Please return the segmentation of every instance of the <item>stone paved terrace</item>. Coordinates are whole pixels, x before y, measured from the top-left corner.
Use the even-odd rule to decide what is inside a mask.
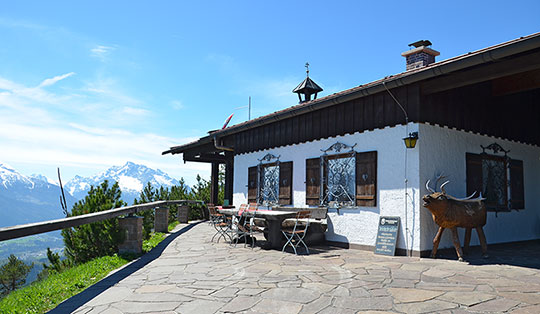
[[[236,248],[222,242],[216,243],[209,242],[214,230],[206,223],[179,226],[158,248],[57,307],[52,313],[198,313],[430,313],[501,313],[540,313],[540,247],[539,243],[525,244],[520,248],[492,247],[492,258],[485,260],[473,256],[469,264],[453,260],[380,256],[366,251],[319,247],[310,255],[297,256],[277,251],[245,248],[240,243]]]

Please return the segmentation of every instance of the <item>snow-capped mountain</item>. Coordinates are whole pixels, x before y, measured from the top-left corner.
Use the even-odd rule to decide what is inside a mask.
[[[12,167],[4,163],[0,163],[0,180],[1,186],[5,189],[9,188],[13,186],[24,186],[30,189],[34,187],[34,183],[30,178],[19,173]]]
[[[149,181],[155,189],[160,186],[169,187],[179,184],[178,180],[172,178],[162,171],[149,168],[143,165],[128,162],[122,166],[114,166],[101,173],[91,177],[85,177],[76,176],[65,185],[64,189],[77,199],[82,199],[87,193],[91,185],[96,186],[100,184],[105,180],[118,182],[122,192],[122,199],[128,203],[131,204],[135,198],[139,197],[141,192]]]
[[[0,227],[2,227],[41,221],[62,218],[64,217],[60,204],[59,198],[61,193],[59,186],[49,179],[41,175],[37,175],[27,176],[23,175],[10,166],[4,163],[0,163]],[[66,195],[66,199],[69,208],[76,202],[71,195]]]
[[[35,181],[37,180],[39,181],[43,181],[49,183],[49,184],[59,186],[58,182],[43,175],[39,174],[33,174],[29,176]]]

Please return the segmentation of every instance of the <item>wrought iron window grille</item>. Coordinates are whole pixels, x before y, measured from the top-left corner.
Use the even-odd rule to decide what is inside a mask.
[[[504,157],[507,157],[507,153],[511,152],[509,151],[511,150],[506,150],[504,149],[498,144],[494,142],[494,143],[491,144],[485,147],[482,145],[480,145],[483,151],[482,154],[488,154],[484,151],[488,150],[492,150],[494,154],[499,154],[497,153],[502,152],[504,153]]]
[[[339,209],[340,207],[355,206],[355,196],[356,180],[355,182],[356,153],[354,150],[355,144],[351,146],[340,142],[337,142],[325,150],[321,150],[323,153],[320,158],[321,168],[321,174],[320,205]]]
[[[511,211],[511,203],[512,201],[510,197],[511,193],[510,162],[511,158],[507,155],[511,150],[506,150],[496,142],[495,142],[487,146],[480,145],[482,152],[480,155],[482,156],[482,194],[486,199],[486,203],[490,210],[494,210],[496,214],[501,211]],[[491,150],[495,154],[504,153],[504,156],[494,155],[486,153],[486,150]]]
[[[268,152],[264,157],[260,159],[257,168],[258,176],[257,203],[266,206],[276,206],[279,202],[279,184],[280,162],[279,160],[280,156],[276,156]]]

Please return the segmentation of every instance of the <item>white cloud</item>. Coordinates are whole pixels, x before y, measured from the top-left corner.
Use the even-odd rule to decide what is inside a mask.
[[[274,77],[262,76],[243,70],[241,61],[236,60],[230,56],[219,54],[209,54],[206,58],[207,61],[216,64],[219,70],[230,80],[235,81],[235,86],[241,86],[236,90],[232,91],[234,94],[246,97],[247,102],[247,96],[252,96],[252,117],[260,116],[298,104],[298,97],[291,91],[306,77],[298,76],[280,77],[276,78]]]
[[[122,113],[129,115],[136,116],[145,116],[149,114],[151,112],[145,109],[126,106],[122,108]]]
[[[67,166],[88,168],[99,169],[107,168],[113,165],[121,165],[128,161],[138,162],[153,168],[158,168],[176,177],[182,176],[188,181],[192,181],[197,173],[208,177],[208,166],[200,163],[193,163],[183,164],[180,156],[162,156],[161,153],[172,146],[193,141],[193,138],[174,139],[151,133],[137,133],[115,128],[98,128],[71,124],[45,127],[10,123],[0,118],[3,126],[0,130],[0,145],[2,149],[0,160],[10,163],[17,163],[38,164],[51,167],[62,166]]]
[[[75,72],[70,72],[65,74],[46,79],[38,86],[39,88],[53,85],[54,84],[59,81],[69,77],[75,74]]]
[[[298,104],[298,98],[296,94],[292,93],[292,90],[301,82],[302,78],[290,77],[283,78],[261,78],[248,80],[241,84],[242,88],[235,93],[242,95],[248,95],[252,96],[252,117],[264,115]]]
[[[100,97],[105,100],[112,103],[121,104],[128,104],[133,107],[141,106],[141,101],[130,96],[123,92],[118,83],[115,79],[108,77],[103,77],[99,76],[92,81],[86,83],[85,87],[83,87],[83,92],[90,92],[92,96]]]
[[[152,133],[158,130],[148,117],[152,112],[144,108],[144,104],[139,100],[119,91],[114,81],[105,79],[88,85],[96,89],[85,87],[72,93],[64,94],[49,92],[37,87],[28,87],[5,78],[0,78],[0,161],[32,169],[31,173],[39,172],[53,178],[57,166],[62,167],[62,173],[66,181],[76,174],[91,175],[103,170],[113,165],[121,165],[128,161],[141,163],[153,168],[158,168],[178,178],[183,176],[189,184],[193,184],[197,173],[207,178],[209,174],[208,165],[199,163],[182,164],[181,156],[161,155],[162,152],[176,145],[193,141],[196,138],[172,138]],[[60,76],[49,80],[52,85],[60,80]]]
[[[97,46],[91,49],[90,50],[91,56],[100,59],[101,61],[105,61],[107,56],[113,51],[117,48],[113,46],[97,45]]]

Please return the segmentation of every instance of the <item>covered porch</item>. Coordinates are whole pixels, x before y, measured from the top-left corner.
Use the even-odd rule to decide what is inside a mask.
[[[210,203],[216,205],[233,205],[234,155],[234,149],[226,146],[216,137],[211,136],[213,132],[209,132],[211,135],[201,138],[197,141],[183,145],[171,147],[169,150],[162,152],[162,155],[171,154],[183,154],[183,162],[202,162],[211,164],[211,184]],[[218,204],[219,184],[219,177],[220,165],[224,165],[225,178],[224,187],[224,200],[223,204]]]

